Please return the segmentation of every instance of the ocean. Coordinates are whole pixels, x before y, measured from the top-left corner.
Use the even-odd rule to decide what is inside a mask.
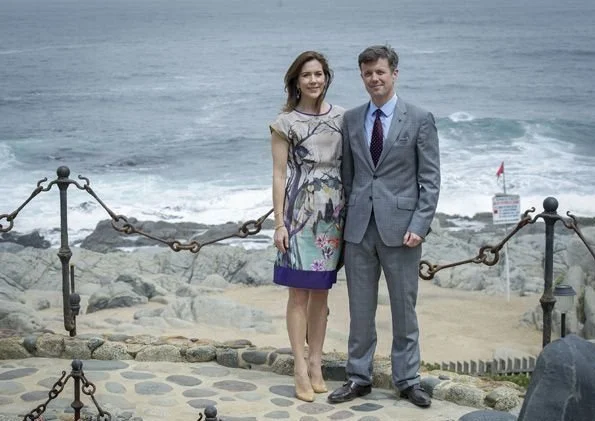
[[[98,195],[114,212],[142,220],[193,221],[213,224],[257,218],[271,208],[271,163],[269,126],[284,102],[283,76],[291,61],[302,51],[312,49],[325,53],[336,75],[328,95],[328,101],[350,109],[368,100],[358,72],[357,55],[368,45],[390,43],[400,54],[397,95],[431,111],[436,116],[441,146],[442,187],[438,211],[466,216],[491,211],[491,197],[503,190],[495,172],[504,161],[508,193],[521,195],[521,209],[541,208],[545,196],[558,197],[561,213],[569,210],[578,215],[595,216],[595,24],[595,3],[591,0],[464,1],[418,0],[361,2],[353,0],[209,0],[0,0],[0,214],[14,212],[29,196],[41,178],[55,179],[57,166],[67,165],[72,177],[87,176]],[[59,220],[58,191],[56,187],[28,203],[15,220],[14,232],[28,232],[36,228],[57,244]],[[107,214],[86,192],[70,187],[68,196],[70,237],[74,241],[87,235]]]

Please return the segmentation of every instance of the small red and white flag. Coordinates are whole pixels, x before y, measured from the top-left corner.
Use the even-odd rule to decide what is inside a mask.
[[[502,162],[496,173],[497,177],[499,178],[504,172],[504,162]]]

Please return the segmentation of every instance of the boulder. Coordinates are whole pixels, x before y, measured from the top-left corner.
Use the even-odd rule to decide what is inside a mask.
[[[149,300],[145,297],[139,295],[133,291],[131,285],[119,282],[102,288],[93,294],[89,299],[86,313],[89,314],[103,309],[134,306],[140,304],[146,304]]]
[[[132,217],[128,219],[129,223],[139,230],[154,237],[166,240],[177,240],[184,244],[193,241],[203,244],[214,239],[231,235],[239,231],[240,223],[229,222],[224,224],[211,225],[189,222],[182,222],[174,223],[163,221],[140,221]],[[168,247],[163,243],[138,234],[130,235],[124,234],[114,229],[111,220],[103,220],[98,223],[94,231],[82,241],[80,247],[102,253],[106,253],[123,248],[153,246]],[[263,223],[263,228],[272,228],[273,221],[267,220]],[[123,226],[119,222],[117,226]]]
[[[240,304],[225,298],[199,295],[191,298],[179,298],[175,301],[167,306],[165,310],[161,315],[164,319],[178,319],[217,326],[234,326],[247,331],[270,333],[274,331],[272,323],[272,317],[263,311]],[[137,322],[141,321],[145,318],[140,318]]]
[[[518,421],[591,421],[595,419],[595,367],[595,345],[575,335],[569,335],[564,338],[554,341],[545,347],[539,357],[528,388],[519,416]]]
[[[153,283],[145,281],[139,276],[135,275],[127,274],[123,274],[118,276],[114,283],[119,282],[130,285],[132,291],[139,295],[150,299],[158,295],[165,295],[163,291],[159,291]]]
[[[0,328],[12,329],[18,332],[25,333],[38,332],[43,330],[45,326],[40,318],[38,317],[33,309],[20,303],[8,301],[0,301]]]
[[[595,289],[590,286],[586,286],[584,291],[583,312],[584,318],[583,337],[587,339],[595,339]]]
[[[20,234],[11,232],[0,235],[0,243],[14,243],[24,247],[30,247],[35,248],[46,249],[50,247],[51,245],[49,241],[39,234],[39,231],[35,231],[25,234]]]

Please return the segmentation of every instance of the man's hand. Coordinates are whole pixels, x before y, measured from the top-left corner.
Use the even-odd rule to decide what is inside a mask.
[[[422,241],[422,238],[416,234],[408,231],[405,235],[403,240],[403,244],[408,247],[415,247],[419,245]]]

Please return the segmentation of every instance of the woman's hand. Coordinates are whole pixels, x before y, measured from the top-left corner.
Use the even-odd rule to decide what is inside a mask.
[[[274,243],[276,247],[280,252],[285,253],[290,245],[288,244],[289,238],[287,229],[283,226],[276,229],[274,235]]]

